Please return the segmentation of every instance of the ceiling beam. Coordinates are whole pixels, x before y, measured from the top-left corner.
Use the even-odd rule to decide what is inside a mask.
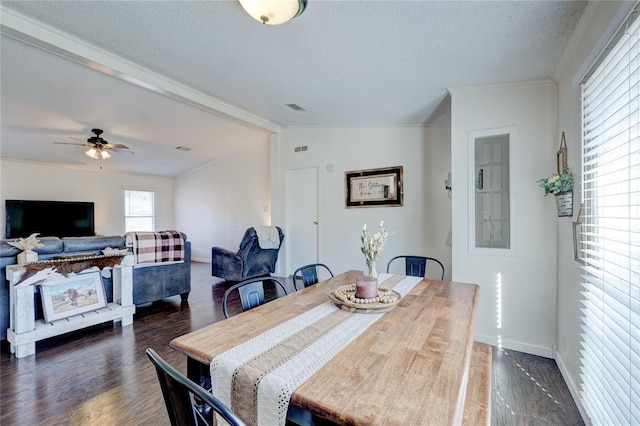
[[[253,126],[276,133],[280,130],[280,126],[268,120],[215,98],[202,92],[159,74],[105,50],[0,5],[0,33],[105,74],[109,75],[199,109],[243,124]]]

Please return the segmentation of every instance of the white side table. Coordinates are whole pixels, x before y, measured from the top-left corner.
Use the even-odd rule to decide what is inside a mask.
[[[113,301],[103,308],[50,322],[35,319],[34,293],[36,283],[41,283],[53,278],[63,277],[53,268],[48,268],[46,273],[39,273],[16,286],[24,270],[23,265],[11,265],[6,267],[6,275],[9,282],[10,298],[10,327],[7,331],[7,338],[10,344],[10,350],[18,358],[35,354],[35,347],[37,341],[62,334],[109,321],[113,321],[124,326],[132,324],[135,311],[133,300],[132,280],[133,272],[133,255],[126,255],[121,263],[112,269],[113,281]],[[91,259],[85,258],[77,261],[90,262]]]

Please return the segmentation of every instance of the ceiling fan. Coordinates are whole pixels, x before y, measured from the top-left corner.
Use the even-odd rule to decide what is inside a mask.
[[[120,144],[111,144],[100,136],[103,132],[103,129],[92,129],[92,131],[95,135],[87,139],[86,143],[82,143],[52,142],[55,144],[65,144],[87,146],[90,148],[85,153],[87,156],[93,159],[107,159],[111,157],[108,151],[112,151],[129,155],[133,154],[126,145]],[[74,139],[81,141],[75,138],[71,138]]]

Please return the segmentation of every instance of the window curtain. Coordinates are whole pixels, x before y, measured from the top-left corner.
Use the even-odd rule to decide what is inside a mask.
[[[591,422],[596,425],[627,425],[640,424],[640,23],[635,17],[639,11],[637,5],[629,18],[582,83],[582,191],[583,209],[580,257],[582,264],[583,299],[581,333],[581,402]]]

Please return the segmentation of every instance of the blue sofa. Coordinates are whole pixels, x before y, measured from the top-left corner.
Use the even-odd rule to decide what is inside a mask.
[[[182,233],[185,243],[185,257],[184,262],[175,262],[135,265],[133,269],[133,304],[140,305],[160,300],[171,296],[181,295],[183,301],[187,300],[191,287],[191,244],[187,239],[186,235]],[[108,247],[121,249],[125,247],[125,236],[96,236],[94,237],[46,237],[38,238],[44,247],[34,249],[38,254],[38,260],[48,260],[53,259],[62,254],[85,253],[91,252],[97,255],[102,254],[102,250]],[[16,256],[22,251],[6,243],[8,240],[0,240],[0,340],[6,340],[9,323],[9,285],[6,279],[6,266],[16,264]],[[108,303],[113,301],[113,278],[102,278]]]

